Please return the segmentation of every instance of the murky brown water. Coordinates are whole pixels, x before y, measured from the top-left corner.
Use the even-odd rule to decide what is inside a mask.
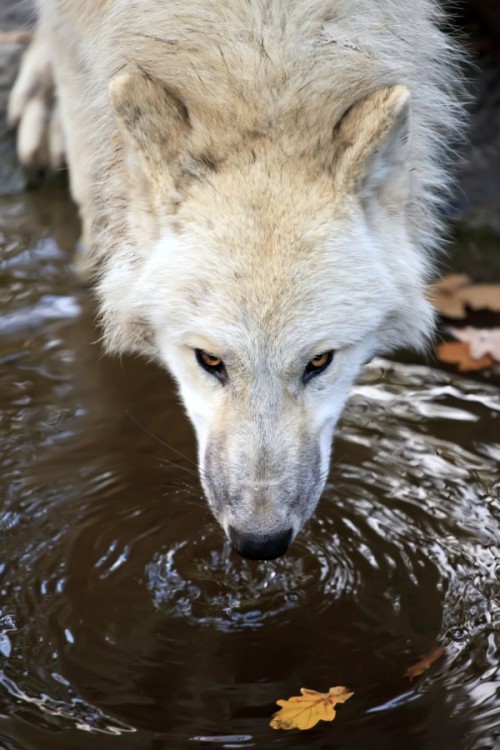
[[[417,365],[377,363],[355,392],[340,429],[331,479],[317,515],[284,558],[274,563],[252,564],[231,555],[207,509],[196,478],[194,441],[167,375],[139,361],[112,361],[102,356],[92,324],[92,302],[71,274],[70,259],[75,236],[73,211],[62,193],[40,192],[0,204],[1,258],[0,295],[1,514],[0,605],[0,747],[4,750],[149,750],[193,748],[335,748],[339,750],[482,750],[500,748],[500,392],[498,387]],[[322,690],[345,683],[356,693],[334,721],[307,732],[278,733],[267,726],[276,699],[296,694],[301,686]],[[439,643],[446,645],[446,655],[425,675],[410,683],[404,670]]]

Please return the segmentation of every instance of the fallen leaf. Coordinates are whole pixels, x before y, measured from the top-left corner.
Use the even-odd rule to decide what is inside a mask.
[[[449,342],[441,343],[436,346],[436,355],[439,360],[446,363],[457,364],[459,371],[466,372],[485,369],[494,365],[494,360],[489,356],[484,356],[480,358],[472,358],[470,351],[469,344],[465,342]]]
[[[466,327],[462,329],[457,329],[451,328],[450,331],[454,337],[460,341],[469,345],[470,355],[474,360],[478,360],[484,357],[488,357],[493,359],[500,364],[500,328],[482,329],[471,327]]]
[[[471,283],[470,277],[466,274],[454,273],[441,278],[434,284],[434,288],[439,291],[445,293],[453,293],[460,288]]]
[[[278,700],[277,704],[282,708],[274,714],[270,723],[271,728],[287,730],[297,728],[303,730],[312,728],[320,721],[332,721],[336,716],[335,706],[339,703],[344,703],[354,694],[345,687],[334,687],[329,689],[329,693],[322,693],[312,690],[301,688],[301,696],[294,696],[287,700]]]
[[[453,318],[462,318],[466,316],[464,302],[456,297],[457,291],[470,283],[470,278],[464,274],[451,274],[439,280],[429,289],[428,294],[429,300],[435,309],[443,316]]]
[[[437,646],[427,655],[423,657],[416,663],[408,668],[405,673],[405,677],[407,677],[411,680],[427,671],[430,667],[444,655],[446,649],[442,646]]]
[[[428,298],[438,312],[445,317],[461,319],[466,317],[466,309],[481,310],[487,310],[500,313],[500,284],[471,284],[468,276],[464,274],[452,274],[441,279],[429,289]]]
[[[474,310],[479,310],[484,309],[495,312],[500,312],[500,284],[472,284],[474,285],[465,286],[457,290],[456,295],[462,301],[469,307]]]

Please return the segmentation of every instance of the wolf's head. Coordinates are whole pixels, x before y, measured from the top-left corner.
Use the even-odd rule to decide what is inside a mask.
[[[149,183],[152,246],[139,253],[134,247],[116,254],[101,282],[100,294],[111,347],[146,350],[162,360],[174,376],[198,437],[200,477],[211,509],[240,555],[267,560],[281,555],[317,506],[328,472],[332,435],[352,383],[364,363],[376,353],[403,344],[422,346],[433,319],[423,293],[426,268],[412,241],[407,212],[410,195],[409,93],[401,86],[380,90],[354,105],[330,131],[328,144],[298,154],[293,139],[252,132],[242,133],[231,150],[221,151],[210,132],[196,124],[180,101],[148,78],[127,75],[113,81],[111,95],[127,147],[136,158],[140,184]]]

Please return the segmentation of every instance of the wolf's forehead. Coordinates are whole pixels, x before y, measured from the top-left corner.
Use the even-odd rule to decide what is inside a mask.
[[[284,269],[280,273],[264,266],[251,275],[222,269],[207,274],[205,270],[192,273],[189,283],[175,295],[176,318],[183,321],[184,330],[195,337],[199,333],[209,342],[214,342],[216,353],[256,351],[274,353],[282,359],[316,353],[325,349],[344,347],[359,340],[380,324],[392,297],[386,289],[384,294],[382,279],[376,279],[376,271],[368,266],[358,274],[347,276],[339,269],[328,267],[319,268],[314,265],[295,264],[294,268]]]
[[[319,248],[315,258],[308,258],[308,253],[289,252],[254,252],[249,248],[244,252],[219,252],[215,256],[199,255],[185,271],[185,284],[178,291],[192,311],[201,310],[212,316],[218,312],[227,320],[251,321],[253,327],[257,323],[264,327],[268,321],[289,321],[313,314],[331,301],[332,269],[318,257]]]
[[[252,220],[236,212],[229,222],[222,219],[229,206],[225,203],[211,227],[204,221],[186,223],[181,234],[167,234],[158,243],[149,259],[141,285],[141,297],[147,310],[151,305],[151,299],[162,300],[155,316],[160,325],[168,320],[170,328],[178,334],[206,331],[211,340],[225,342],[255,342],[257,336],[269,346],[273,340],[279,348],[299,349],[309,340],[313,343],[323,331],[324,338],[336,345],[361,337],[371,327],[375,327],[385,310],[384,299],[390,299],[392,285],[362,222],[351,221],[345,216],[334,216],[324,211],[319,215],[293,216],[293,206],[284,209],[275,221],[264,221],[262,215]]]

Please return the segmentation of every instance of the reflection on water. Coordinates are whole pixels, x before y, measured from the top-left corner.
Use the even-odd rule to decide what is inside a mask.
[[[475,382],[422,366],[377,361],[368,368],[345,413],[335,445],[335,463],[319,511],[285,557],[273,563],[251,563],[232,555],[205,504],[197,482],[193,438],[167,375],[139,361],[116,362],[103,358],[92,322],[92,300],[70,271],[75,234],[73,212],[61,195],[45,194],[4,202],[0,207],[2,258],[0,281],[1,536],[0,583],[0,747],[21,750],[111,748],[274,747],[475,750],[500,747],[500,394],[497,385]],[[337,721],[305,734],[273,732],[267,725],[276,699],[295,694],[302,685],[323,691],[336,684],[347,684],[356,694]],[[403,676],[407,668],[441,642],[446,654],[427,674],[411,682]]]

